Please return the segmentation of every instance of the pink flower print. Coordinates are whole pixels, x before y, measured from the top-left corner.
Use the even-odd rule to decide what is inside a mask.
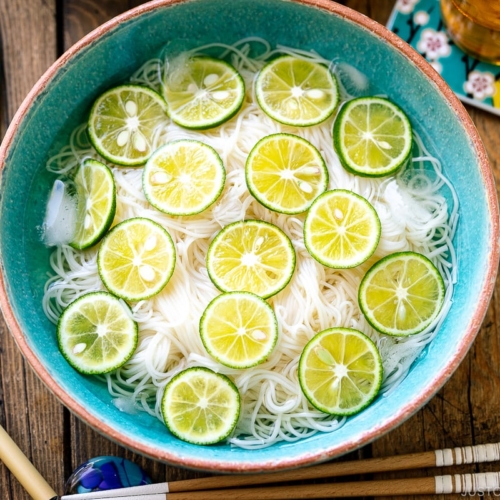
[[[413,19],[415,24],[419,26],[423,26],[427,24],[428,23],[430,18],[429,14],[425,11],[419,11],[414,14],[414,15]]]
[[[438,32],[431,28],[427,28],[422,31],[421,37],[417,45],[417,50],[424,54],[428,59],[433,60],[443,57],[449,56],[451,52],[451,48],[448,42],[448,38],[445,33],[440,31]]]
[[[464,89],[468,94],[472,94],[474,99],[482,100],[495,94],[495,78],[493,74],[488,72],[482,72],[475,70],[468,74],[468,79],[464,84]]]
[[[414,9],[419,0],[397,0],[395,7],[397,11],[398,11],[404,14],[410,14]]]

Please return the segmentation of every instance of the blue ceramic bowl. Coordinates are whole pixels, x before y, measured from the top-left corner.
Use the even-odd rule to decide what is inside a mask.
[[[23,103],[6,135],[0,151],[1,178],[1,305],[11,331],[24,355],[44,382],[68,408],[90,425],[116,442],[156,459],[187,467],[230,472],[280,469],[318,462],[350,451],[376,438],[402,422],[428,401],[445,382],[466,354],[481,324],[493,289],[498,260],[499,217],[493,178],[483,146],[467,113],[437,73],[411,48],[380,25],[357,13],[325,0],[231,0],[229,9],[227,0],[158,0],[135,9],[109,22],[83,39],[49,69]],[[43,287],[48,269],[49,250],[40,243],[37,227],[42,223],[45,201],[53,180],[44,167],[47,158],[68,140],[69,131],[85,120],[91,104],[100,93],[120,82],[171,40],[187,48],[215,41],[230,43],[251,35],[262,36],[274,45],[278,43],[317,51],[328,59],[339,58],[357,68],[376,84],[372,92],[384,92],[407,111],[415,128],[433,153],[442,160],[445,173],[456,189],[461,206],[459,224],[455,242],[458,260],[458,282],[455,289],[452,309],[435,339],[413,365],[407,379],[388,397],[381,397],[362,413],[350,419],[340,432],[317,435],[292,444],[281,443],[259,451],[232,449],[226,445],[203,448],[185,443],[172,437],[160,422],[145,414],[131,416],[116,409],[104,385],[93,378],[80,376],[58,352],[54,328],[41,310]]]

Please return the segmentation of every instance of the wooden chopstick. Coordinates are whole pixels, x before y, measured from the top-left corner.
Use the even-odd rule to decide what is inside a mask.
[[[500,461],[500,443],[450,449],[446,449],[388,457],[384,457],[342,462],[334,462],[321,465],[281,472],[234,476],[217,476],[206,478],[185,480],[168,483],[168,492],[190,491],[227,488],[249,485],[296,481],[361,474],[406,470],[496,461]]]
[[[231,498],[231,500],[296,500],[326,498],[372,496],[412,495],[419,494],[482,493],[499,491],[500,485],[500,472],[439,476],[423,478],[400,479],[392,480],[300,485],[294,485],[232,489],[225,489],[205,491],[152,494],[114,497],[117,500],[219,500],[223,498]]]
[[[220,490],[224,488],[236,488],[244,486],[252,486],[273,483],[299,481],[322,478],[345,476],[356,474],[362,474],[394,471],[498,461],[500,460],[500,443],[431,451],[427,452],[343,462],[336,462],[288,471],[271,473],[231,476],[216,476],[198,479],[193,479],[98,492],[63,496],[61,500],[86,500],[110,498],[114,498],[118,496],[135,495],[143,496],[143,500],[149,500],[142,495],[154,494],[201,491],[206,495],[208,490]],[[230,492],[241,490],[224,490],[226,496]],[[430,482],[433,478],[423,478]],[[176,498],[169,494],[168,499]],[[312,485],[316,488],[321,485]],[[236,500],[237,496],[230,500]],[[374,482],[359,483],[366,484]],[[366,495],[375,495],[371,493]]]
[[[0,425],[0,459],[18,480],[31,497],[35,500],[47,500],[57,497],[54,491],[7,433],[4,428]]]

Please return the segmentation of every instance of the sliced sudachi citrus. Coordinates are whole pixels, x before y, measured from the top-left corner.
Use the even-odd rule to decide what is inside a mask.
[[[213,444],[222,441],[232,433],[238,421],[241,403],[239,393],[233,382],[226,376],[203,367],[193,367],[185,370],[176,375],[166,386],[161,405],[164,421],[169,430],[178,438],[194,444],[205,445]]]
[[[257,220],[248,220],[230,224],[222,229],[216,236],[210,245],[207,255],[207,271],[215,286],[222,291],[248,291],[265,298],[269,297],[277,293],[287,285],[293,275],[296,259],[294,250],[290,240],[281,229],[272,224]]]
[[[376,330],[389,335],[402,336],[412,335],[423,330],[431,324],[440,312],[444,302],[445,287],[444,282],[438,270],[428,258],[415,252],[401,252],[389,255],[372,266],[361,281],[358,298],[360,307],[367,320]]]
[[[176,254],[174,244],[170,235],[164,228],[152,220],[144,218],[132,218],[124,221],[114,227],[103,239],[98,252],[98,268],[101,279],[110,292],[121,298],[131,301],[137,301],[149,298],[159,293],[166,285],[174,272]]]
[[[58,322],[57,333],[59,348],[66,359],[77,371],[87,374],[103,374],[115,370],[127,362],[135,351],[138,341],[138,326],[131,318],[126,304],[107,292],[93,292],[82,296],[71,303],[63,312]]]
[[[255,85],[255,94],[259,105],[266,114],[277,121],[287,125],[298,126],[309,126],[319,124],[332,115],[339,102],[339,94],[337,81],[327,67],[321,64],[289,56],[282,56],[268,63],[259,73]]]
[[[77,215],[75,235],[70,243],[72,247],[79,249],[85,249],[94,245],[102,238],[113,222],[116,209],[116,189],[113,174],[107,166],[97,160],[87,159],[80,166],[77,171],[74,180],[77,192]]]
[[[409,119],[399,107],[387,99],[376,97],[362,97],[350,101],[344,104],[336,117],[333,131],[334,145],[342,164],[349,171],[360,176],[377,177],[392,174],[404,165],[410,157],[413,143],[412,136],[412,129]]]
[[[312,338],[305,347],[300,357],[298,374],[301,387],[306,397],[314,407],[326,413],[341,416],[348,416],[357,413],[369,405],[376,396],[382,383],[383,368],[380,355],[375,345],[367,336],[355,329],[343,328],[330,328],[319,333]]]
[[[249,154],[246,164],[246,181],[249,191],[261,204],[274,211],[287,214],[296,214],[304,212],[308,209],[316,197],[327,189],[329,176],[326,165],[318,150],[311,143],[296,135],[280,133],[266,136],[257,143]]]
[[[93,145],[102,157],[115,164],[126,166],[135,166],[144,164],[155,149],[155,138],[161,128],[167,120],[167,106],[161,95],[146,87],[135,85],[123,85],[107,91],[96,100],[91,110],[88,125],[89,136]]]
[[[159,210],[171,215],[193,215],[202,212],[215,202],[220,195],[224,187],[225,177],[225,170],[220,157],[213,148],[199,141],[193,140],[179,140],[168,143],[156,150],[146,164],[143,174],[143,187],[145,196],[152,205]]]
[[[228,120],[237,113],[242,105],[245,94],[245,88],[244,81],[236,70],[226,62],[208,57],[196,57],[185,59],[181,57],[171,62],[167,69],[163,87],[164,97],[168,104],[170,116],[174,122],[183,127],[191,129],[206,129],[215,127]]]
[[[239,369],[248,368],[264,362],[270,355],[276,344],[278,336],[278,324],[273,310],[265,300],[254,294],[247,292],[231,292],[218,295],[207,307],[200,321],[200,333],[202,341],[208,353],[218,361],[227,366]]]
[[[304,226],[304,243],[310,254],[319,262],[328,267],[335,268],[351,268],[359,265],[369,258],[376,250],[381,235],[381,224],[375,209],[366,199],[350,191],[338,189],[325,192],[315,200],[307,214]]]

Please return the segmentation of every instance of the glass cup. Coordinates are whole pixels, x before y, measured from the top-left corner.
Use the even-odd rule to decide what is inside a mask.
[[[483,61],[500,65],[500,0],[441,0],[441,10],[443,19],[450,37],[458,47],[470,55]]]

